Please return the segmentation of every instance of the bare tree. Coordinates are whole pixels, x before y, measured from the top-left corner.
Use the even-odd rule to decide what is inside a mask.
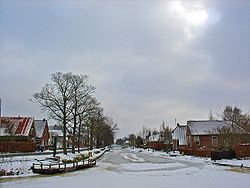
[[[162,141],[162,142],[167,144],[171,143],[172,137],[172,129],[168,126],[166,126],[164,120],[160,127],[160,141]]]
[[[77,137],[78,143],[78,152],[80,152],[80,142],[81,137],[84,137],[85,139],[85,145],[89,144],[90,139],[89,138],[90,133],[89,128],[89,123],[88,125],[89,119],[89,114],[92,114],[94,110],[95,112],[96,106],[99,106],[99,104],[96,99],[90,96],[89,96],[83,101],[84,103],[84,105],[80,105],[78,109],[77,109],[79,125],[78,126],[78,133]]]
[[[134,134],[130,134],[128,137],[129,141],[129,145],[133,147],[136,145],[136,135]]]
[[[143,141],[141,137],[139,136],[137,136],[136,141],[136,147],[141,147],[143,145]]]
[[[52,118],[62,123],[63,127],[63,153],[67,155],[66,144],[66,137],[67,125],[72,106],[71,99],[72,101],[72,85],[70,81],[72,76],[72,73],[68,73],[64,74],[60,72],[58,72],[51,75],[51,79],[52,83],[46,84],[42,89],[42,91],[34,93],[32,98],[31,101],[32,101],[39,104],[44,110],[48,111]]]
[[[151,137],[151,130],[148,128],[144,126],[143,125],[142,131],[137,134],[142,138],[142,139],[144,143],[148,142],[150,137]]]
[[[75,153],[75,144],[77,128],[77,125],[79,125],[79,121],[77,121],[77,117],[78,118],[80,113],[84,113],[80,110],[87,108],[89,99],[90,95],[94,93],[94,87],[90,85],[87,84],[87,80],[88,76],[86,75],[72,75],[71,79],[70,79],[72,86],[72,104],[73,102],[72,111],[73,126],[72,135],[72,153]],[[79,139],[78,142],[79,144]]]
[[[224,126],[218,129],[218,132],[222,135],[224,142],[225,146],[231,149],[235,146],[234,145],[248,137],[249,139],[250,130],[250,126],[249,121],[250,123],[249,115],[245,113],[239,108],[235,106],[234,107],[230,106],[226,106],[222,113],[222,118],[225,124]]]
[[[124,140],[121,138],[120,138],[116,140],[116,144],[119,145],[123,145],[124,144]]]
[[[48,84],[44,87],[43,87],[41,92],[33,94],[31,101],[39,103],[42,108],[43,109],[48,111],[52,118],[62,123],[63,125],[63,146],[64,154],[67,154],[66,145],[66,137],[68,132],[72,142],[72,153],[75,153],[76,140],[78,144],[78,152],[80,147],[79,145],[81,134],[85,129],[85,135],[88,139],[88,144],[92,148],[95,142],[98,146],[109,143],[112,143],[114,138],[117,127],[112,118],[107,116],[103,116],[103,109],[94,97],[93,99],[92,95],[96,89],[87,83],[88,79],[88,75],[80,75],[69,73],[64,74],[59,72],[51,75],[51,79],[52,83]]]

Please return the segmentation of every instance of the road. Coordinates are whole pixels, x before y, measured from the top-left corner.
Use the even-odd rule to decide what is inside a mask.
[[[110,188],[114,187],[123,188],[137,188],[152,187],[163,188],[168,187],[179,188],[177,187],[194,188],[199,187],[206,188],[211,187],[216,188],[233,187],[242,188],[249,187],[250,183],[250,174],[233,172],[229,170],[229,168],[215,166],[210,163],[197,160],[192,161],[188,160],[181,160],[169,157],[153,154],[155,153],[138,152],[138,150],[126,149],[119,150],[112,150],[104,155],[97,163],[97,167],[65,174],[50,176],[51,177],[38,176],[15,180],[13,181],[5,181],[0,184],[0,188],[45,188],[43,187],[76,188],[84,187],[89,188]]]
[[[164,172],[169,171],[173,172],[175,170],[193,168],[201,169],[206,165],[203,163],[198,163],[200,162],[195,163],[187,161],[183,161],[179,160],[178,162],[175,158],[167,158],[164,156],[159,156],[150,154],[152,153],[138,152],[136,149],[135,151],[131,150],[125,150],[114,150],[103,157],[100,162],[103,163],[107,164],[108,167],[112,167],[112,171],[123,173],[121,172],[145,172],[162,171]],[[104,165],[100,167],[107,170],[110,169],[108,168]]]

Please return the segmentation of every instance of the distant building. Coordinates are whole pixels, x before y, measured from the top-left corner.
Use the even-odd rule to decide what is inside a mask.
[[[57,148],[62,148],[63,146],[63,126],[57,125],[56,124],[53,126],[49,126],[50,140],[50,145],[52,145],[55,138],[56,136],[57,138]]]

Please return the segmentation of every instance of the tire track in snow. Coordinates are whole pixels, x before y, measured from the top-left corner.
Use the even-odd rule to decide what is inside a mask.
[[[144,162],[146,161],[142,158],[137,157],[135,154],[129,153],[122,153],[121,156],[128,160],[135,162]]]

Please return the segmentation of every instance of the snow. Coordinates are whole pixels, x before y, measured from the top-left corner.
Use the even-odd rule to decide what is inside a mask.
[[[122,154],[121,154],[124,158],[130,160],[134,162],[144,162],[144,159],[140,158],[139,158],[134,154],[128,153],[124,153]]]
[[[23,188],[41,188],[46,187],[75,188],[79,187],[96,188],[110,188],[114,187],[123,188],[134,188],[151,187],[164,188],[168,187],[175,188],[181,187],[190,188],[199,188],[197,187],[208,188],[212,187],[214,188],[231,187],[244,188],[249,187],[250,181],[250,174],[231,171],[231,168],[222,166],[213,165],[211,160],[207,158],[202,158],[187,156],[182,156],[170,157],[167,153],[150,151],[144,150],[140,151],[136,149],[117,149],[106,153],[101,159],[97,161],[97,166],[93,168],[48,177],[39,175],[34,178],[29,177],[15,180],[5,179],[0,183],[0,188],[10,188],[14,187]],[[250,160],[241,161],[233,160],[233,163],[237,162],[246,164],[250,162]]]
[[[236,160],[238,159],[227,160],[223,159],[223,160],[216,161],[216,163],[221,164],[225,164],[235,166],[239,166],[243,165],[243,167],[249,167],[250,169],[250,160]]]
[[[4,170],[7,172],[14,172],[14,176],[11,177],[33,176],[35,176],[34,175],[31,169],[33,163],[39,163],[39,161],[42,161],[44,164],[50,164],[54,162],[49,160],[43,161],[41,160],[43,160],[47,158],[52,157],[52,154],[47,154],[49,155],[36,155],[26,156],[6,157],[2,157],[0,163],[0,171],[3,170]],[[67,155],[61,154],[57,154],[56,156],[60,157],[60,160],[68,159],[68,160],[72,159],[78,155],[80,154],[76,153],[76,154],[69,153]],[[86,155],[90,154],[88,153],[90,152],[94,155],[93,156],[92,158],[97,156],[101,154],[102,153],[94,154],[101,151],[98,149],[94,149],[90,151],[88,151],[82,151],[81,154]],[[0,176],[0,179],[7,176]]]
[[[206,121],[188,121],[188,125],[190,129],[192,135],[201,135],[214,134],[218,134],[218,128],[225,126],[225,123],[223,121],[217,120],[208,120],[210,121],[204,120]]]

